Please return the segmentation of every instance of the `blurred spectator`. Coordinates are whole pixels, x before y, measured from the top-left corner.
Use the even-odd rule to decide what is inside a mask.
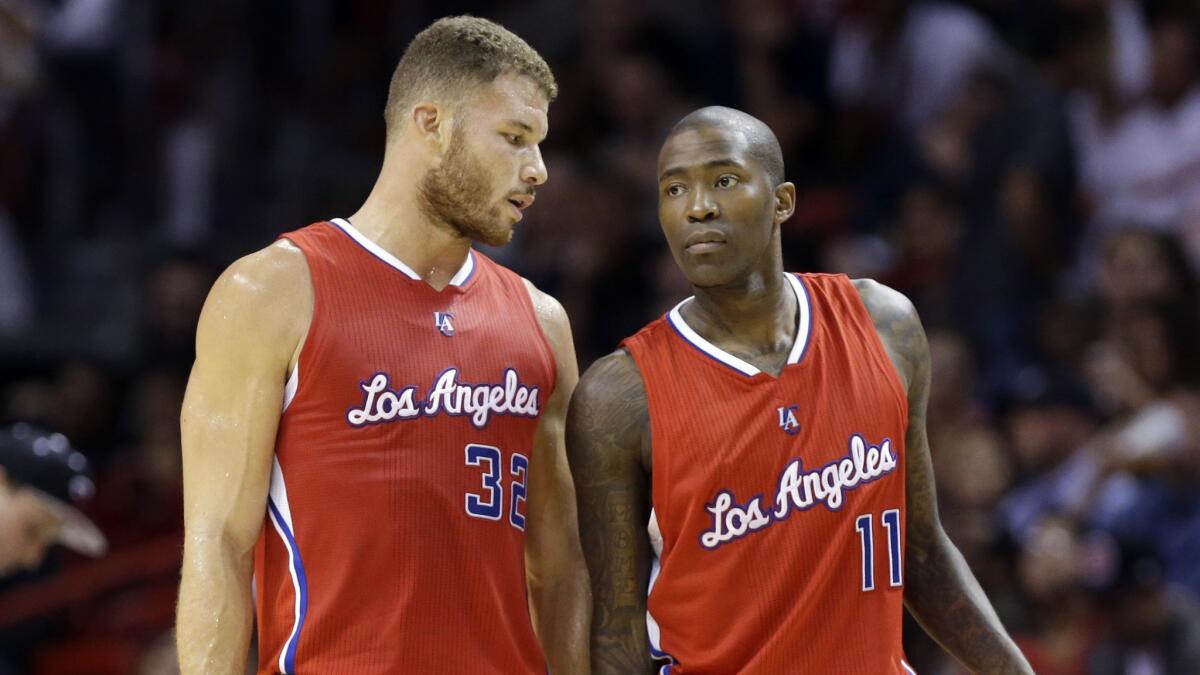
[[[845,14],[838,27],[833,47],[830,79],[834,94],[840,105],[847,107],[865,106],[880,111],[896,111],[900,125],[911,131],[920,130],[935,118],[981,65],[1003,57],[1005,49],[985,22],[968,8],[944,2],[916,2],[912,0],[880,0],[869,2],[846,2]]]
[[[1113,631],[1094,647],[1090,660],[1089,675],[1185,675],[1200,672],[1200,605],[1193,594],[1168,585],[1162,562],[1154,552],[1134,545],[1124,545],[1117,554],[1116,569],[1102,586],[1102,596],[1112,620]]]
[[[972,360],[968,345],[959,334],[932,330],[928,336],[933,377],[930,390],[928,434],[941,506],[948,532],[966,556],[981,552],[992,543],[991,512],[999,498],[1008,490],[1015,477],[1015,467],[986,411],[977,401]]]
[[[143,360],[157,366],[170,368],[178,372],[188,372],[194,359],[195,330],[207,292],[215,277],[209,267],[195,260],[184,257],[175,257],[163,261],[152,274],[144,291],[146,296],[143,311]]]
[[[1153,17],[1150,23],[1151,73],[1144,97],[1114,107],[1113,113],[1106,113],[1101,97],[1094,93],[1078,97],[1072,104],[1073,129],[1077,148],[1081,186],[1089,207],[1094,250],[1094,239],[1118,226],[1132,225],[1159,230],[1178,230],[1182,219],[1200,206],[1200,42],[1191,19],[1179,13],[1166,13]]]
[[[1020,553],[1019,572],[1022,586],[1030,602],[1029,631],[1014,633],[1014,637],[1038,675],[1084,675],[1089,673],[1089,659],[1103,630],[1103,621],[1084,589],[1081,578],[1085,549],[1077,527],[1071,520],[1050,515],[1035,523]]]
[[[1178,240],[1169,234],[1144,230],[1130,229],[1113,232],[1104,243],[1098,283],[1099,298],[1105,307],[1118,310],[1148,303],[1178,303],[1184,306],[1198,302],[1196,276]]]
[[[83,361],[71,361],[63,364],[59,369],[53,384],[54,389],[50,423],[55,428],[60,429],[81,444],[103,456],[111,452],[113,436],[114,387],[109,374],[97,364]]]
[[[999,505],[999,515],[1009,536],[1019,542],[1026,541],[1035,525],[1042,517],[1054,513],[1075,513],[1087,496],[1086,485],[1080,485],[1080,475],[1089,476],[1095,471],[1094,462],[1086,451],[1080,451],[1097,430],[1096,416],[1088,394],[1071,380],[1038,371],[1025,371],[1015,379],[1015,386],[1005,407],[1005,425],[1011,450],[1017,462],[1020,479]]]
[[[94,486],[87,474],[88,464],[85,457],[71,447],[64,435],[46,433],[30,425],[20,424],[0,431],[0,577],[20,569],[35,570],[41,565],[47,549],[53,544],[60,543],[77,552],[92,556],[102,555],[107,547],[105,538],[92,522],[74,506],[92,498]]]
[[[0,205],[0,337],[17,334],[28,329],[33,315],[34,302],[33,291],[22,246],[4,208]]]

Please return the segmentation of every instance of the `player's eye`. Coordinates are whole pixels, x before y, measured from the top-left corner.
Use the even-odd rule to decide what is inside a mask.
[[[520,146],[524,143],[522,137],[518,134],[505,134],[506,137],[509,143],[514,146]]]
[[[668,186],[665,190],[665,195],[672,197],[676,197],[681,195],[684,193],[684,189],[682,185],[678,183],[673,183]]]
[[[715,186],[719,188],[729,188],[735,186],[738,182],[737,177],[730,174],[726,174],[719,177],[715,183]]]

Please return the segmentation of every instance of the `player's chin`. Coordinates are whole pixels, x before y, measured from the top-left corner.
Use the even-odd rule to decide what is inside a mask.
[[[689,263],[682,264],[682,271],[692,286],[699,288],[713,288],[725,286],[733,280],[736,275],[733,271],[711,263]]]
[[[483,244],[494,247],[498,247],[506,245],[511,241],[514,231],[512,224],[497,223],[491,227],[481,228],[477,233],[476,240]]]

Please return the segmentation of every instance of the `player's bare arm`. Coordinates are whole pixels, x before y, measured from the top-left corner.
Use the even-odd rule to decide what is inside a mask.
[[[564,434],[568,405],[579,377],[569,320],[562,306],[553,298],[527,283],[538,319],[555,355],[557,374],[555,390],[541,417],[534,440],[534,461],[530,469],[526,542],[526,568],[534,625],[551,673],[587,674],[587,640],[591,609],[591,601],[586,569],[580,545],[575,493],[565,449]]]
[[[190,377],[181,416],[185,513],[185,545],[177,618],[177,642],[182,674],[243,673],[253,622],[251,590],[252,550],[263,524],[273,449],[288,371],[303,338],[312,309],[311,289],[302,252],[282,241],[234,263],[216,282],[205,304],[198,327],[195,364]]]
[[[646,601],[650,562],[649,544],[645,528],[649,520],[650,470],[650,427],[646,395],[639,371],[627,351],[618,351],[597,361],[584,374],[572,400],[567,423],[567,447],[576,487],[582,543],[592,587],[593,603],[590,643],[592,673],[609,674],[652,673],[655,669],[647,648]]]
[[[1032,669],[1005,630],[986,596],[962,556],[943,530],[938,513],[934,478],[926,427],[926,418],[930,378],[930,356],[925,334],[914,306],[901,294],[869,279],[854,282],[908,393],[909,414],[906,441],[906,488],[905,605],[931,636],[972,671],[991,675],[1032,674]]]

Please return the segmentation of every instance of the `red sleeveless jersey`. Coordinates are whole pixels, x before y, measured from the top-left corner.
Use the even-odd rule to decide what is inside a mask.
[[[854,285],[843,275],[788,275],[799,302],[798,336],[778,379],[709,343],[686,324],[677,307],[624,342],[643,378],[649,407],[653,453],[651,541],[655,553],[648,596],[648,627],[652,653],[664,662],[662,673],[792,673],[877,675],[910,673],[901,645],[905,500],[906,394]]]
[[[555,362],[522,279],[474,251],[446,289],[437,292],[405,265],[339,218],[283,235],[305,254],[314,290],[313,317],[296,368],[288,384],[277,437],[267,513],[255,553],[256,606],[259,630],[259,673],[545,673],[545,663],[528,612],[524,559],[526,492],[538,416],[551,394],[556,376]]]

